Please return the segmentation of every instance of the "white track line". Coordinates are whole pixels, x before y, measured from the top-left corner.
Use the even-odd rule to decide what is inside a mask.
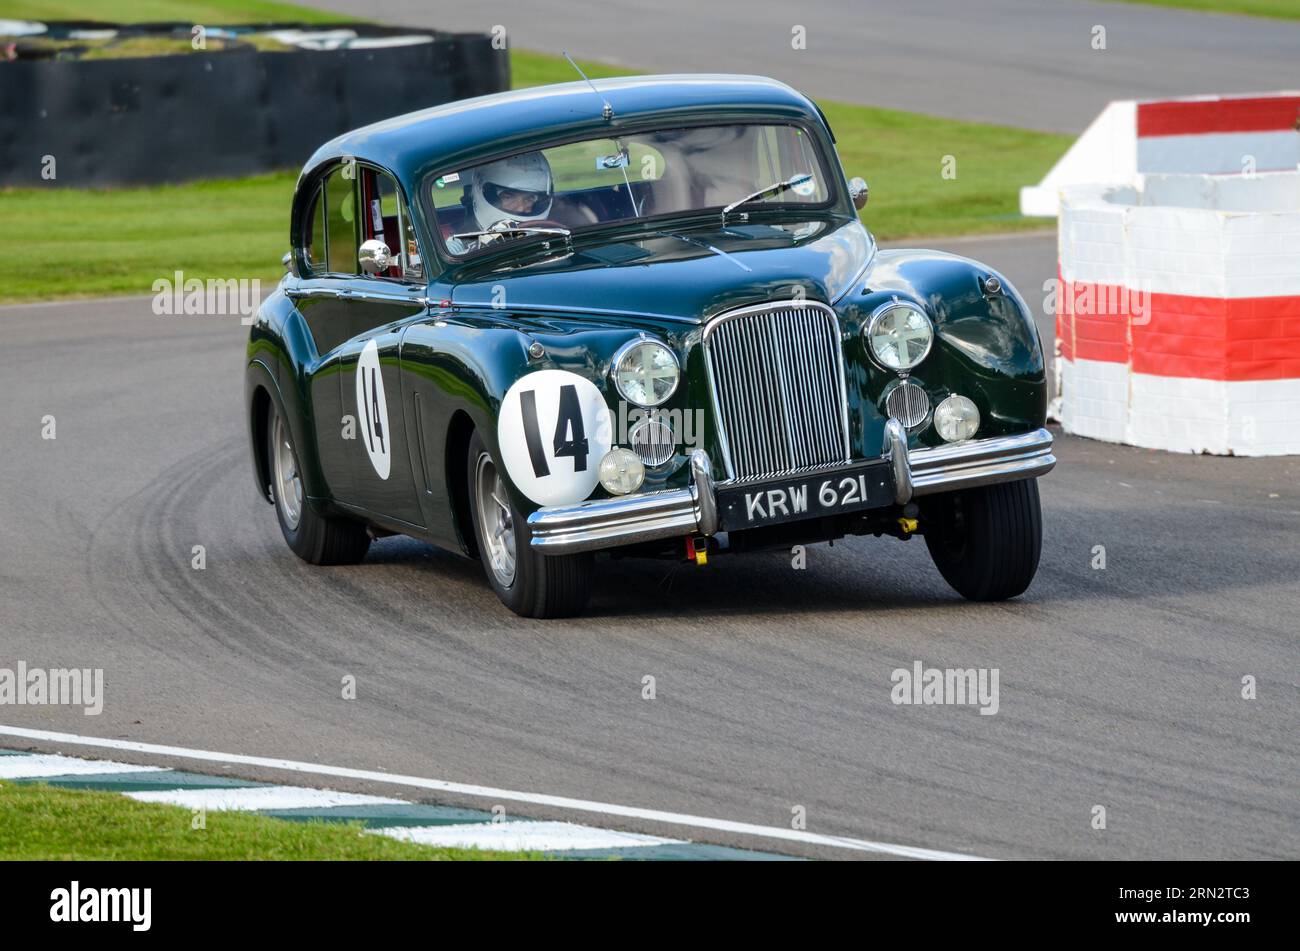
[[[166,771],[160,767],[126,764],[109,761],[94,761],[54,754],[32,754],[0,757],[0,780],[47,778],[66,776],[86,776],[100,774],[112,774]]]
[[[281,786],[241,787],[136,791],[124,793],[129,797],[143,802],[162,803],[209,811],[239,811],[282,810],[308,808],[331,808],[344,806],[405,804],[403,800],[305,787]]]
[[[423,845],[457,848],[475,848],[497,851],[555,851],[588,850],[685,844],[681,840],[589,827],[559,821],[515,821],[509,822],[419,827],[391,827],[368,830],[373,833]]]
[[[930,860],[981,860],[976,856],[873,841],[827,835],[775,826],[769,826],[536,793],[508,790],[441,780],[264,757],[233,754],[0,725],[0,734],[34,740],[137,752],[145,754],[241,765],[413,787],[426,790],[497,800],[514,801],[598,814],[848,850]]]

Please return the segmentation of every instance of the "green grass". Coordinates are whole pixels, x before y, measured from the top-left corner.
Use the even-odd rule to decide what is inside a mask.
[[[59,298],[152,293],[152,281],[183,271],[186,277],[260,279],[267,290],[284,273],[279,261],[289,246],[288,214],[296,173],[280,172],[239,179],[136,188],[82,190],[65,188],[0,190],[0,258],[24,261],[21,267],[8,266],[0,291],[0,302]],[[24,223],[41,222],[35,235]]]
[[[870,201],[860,216],[877,237],[885,240],[927,235],[957,235],[1044,228],[1044,220],[1022,218],[1019,213],[1019,187],[1037,183],[1075,139],[1071,136],[925,116],[907,112],[822,101],[821,105],[838,139],[837,148],[847,176],[861,175],[870,185]],[[951,160],[952,177],[943,177],[948,156]]]
[[[348,22],[357,18],[270,0],[92,0],[0,0],[0,18],[37,20],[82,19],[122,23],[178,20],[204,24],[220,24],[252,22],[302,22],[315,23]]]
[[[1121,2],[1152,6],[1179,8],[1193,11],[1243,15],[1279,19],[1300,20],[1300,0],[1110,0],[1110,2]]]
[[[407,860],[542,859],[540,854],[496,852],[421,846],[363,832],[360,824],[287,821],[241,812],[208,812],[205,829],[191,829],[193,813],[183,807],[137,802],[119,793],[64,789],[37,784],[0,783],[0,860]]]
[[[242,179],[143,188],[79,189],[59,187],[0,190],[0,260],[24,260],[22,268],[10,267],[0,290],[0,303],[59,298],[151,293],[152,281],[181,270],[187,278],[258,279],[267,287],[283,275],[279,260],[288,247],[288,213],[297,170]],[[1042,221],[1018,215],[1018,187],[1038,182],[1073,140],[1068,136],[930,117],[887,109],[822,102],[837,137],[840,156],[848,176],[861,175],[871,184],[871,200],[862,217],[879,239],[998,232],[1043,227]],[[516,87],[571,81],[576,75],[562,58],[519,50],[511,52]],[[180,4],[125,0],[95,8],[96,15],[111,18],[127,10],[167,8],[150,16],[183,16]],[[220,8],[237,20],[250,9],[262,10],[283,5],[209,0],[198,9]],[[581,65],[593,78],[626,75],[628,70],[585,61]],[[20,0],[0,0],[0,17],[14,16],[36,4]],[[69,15],[87,15],[85,2],[56,2]],[[945,155],[955,158],[956,178],[941,175]]]

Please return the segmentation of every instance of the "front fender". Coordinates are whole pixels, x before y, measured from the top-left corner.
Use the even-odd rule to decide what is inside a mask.
[[[1031,432],[1045,424],[1047,388],[1043,350],[1030,309],[1004,276],[974,260],[936,251],[894,250],[879,252],[859,286],[838,305],[847,339],[845,346],[850,391],[864,422],[864,454],[878,455],[888,415],[883,403],[897,374],[875,364],[862,333],[874,311],[897,298],[922,306],[935,324],[935,341],[930,354],[908,376],[926,390],[932,406],[954,392],[973,399],[981,412],[981,438]],[[943,442],[928,424],[909,437],[913,447],[936,446]],[[990,276],[998,278],[1002,290],[988,294],[983,283]]]
[[[614,353],[626,342],[637,338],[643,331],[637,328],[590,320],[535,319],[499,312],[458,311],[412,325],[406,330],[402,345],[403,371],[408,389],[420,394],[419,426],[428,446],[441,448],[446,461],[445,484],[453,487],[458,476],[454,469],[464,464],[453,446],[459,436],[455,421],[459,415],[467,416],[496,460],[502,459],[498,428],[500,410],[507,392],[519,379],[540,370],[560,370],[573,373],[593,383],[605,399],[611,415],[613,442],[619,444],[626,418],[608,374]],[[512,499],[520,512],[531,513],[539,505],[524,494],[506,471],[505,480]],[[647,489],[655,488],[673,475],[677,467],[670,465],[648,476]],[[528,348],[540,344],[541,356],[532,356]],[[664,334],[654,336],[674,346]],[[605,494],[597,487],[594,496]]]

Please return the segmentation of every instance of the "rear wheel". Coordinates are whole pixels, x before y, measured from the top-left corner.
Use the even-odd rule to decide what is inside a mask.
[[[502,602],[514,612],[524,617],[551,618],[572,616],[581,613],[589,598],[594,574],[594,556],[590,553],[546,556],[532,550],[527,521],[510,500],[500,470],[476,432],[471,439],[467,459],[470,502],[480,557],[489,583]]]
[[[326,517],[320,514],[306,501],[298,454],[288,424],[273,404],[270,409],[267,430],[272,493],[281,530],[287,544],[298,556],[314,565],[353,564],[361,561],[369,548],[370,538],[362,524],[351,520]]]
[[[937,568],[948,583],[968,600],[995,601],[1008,599],[1025,592],[1035,575],[1041,552],[1041,509],[1036,479],[1031,479],[941,494],[923,501],[922,523],[928,549]]]

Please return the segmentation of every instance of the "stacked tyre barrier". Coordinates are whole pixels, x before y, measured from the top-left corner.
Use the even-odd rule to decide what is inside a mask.
[[[0,31],[18,34],[0,39],[0,186],[76,187],[175,182],[299,167],[320,143],[354,128],[398,114],[510,88],[509,55],[491,36],[352,24],[324,27],[299,24],[205,27],[182,23],[123,26],[99,23],[24,23],[0,20]],[[175,55],[110,56],[112,45],[142,38],[183,45]]]

